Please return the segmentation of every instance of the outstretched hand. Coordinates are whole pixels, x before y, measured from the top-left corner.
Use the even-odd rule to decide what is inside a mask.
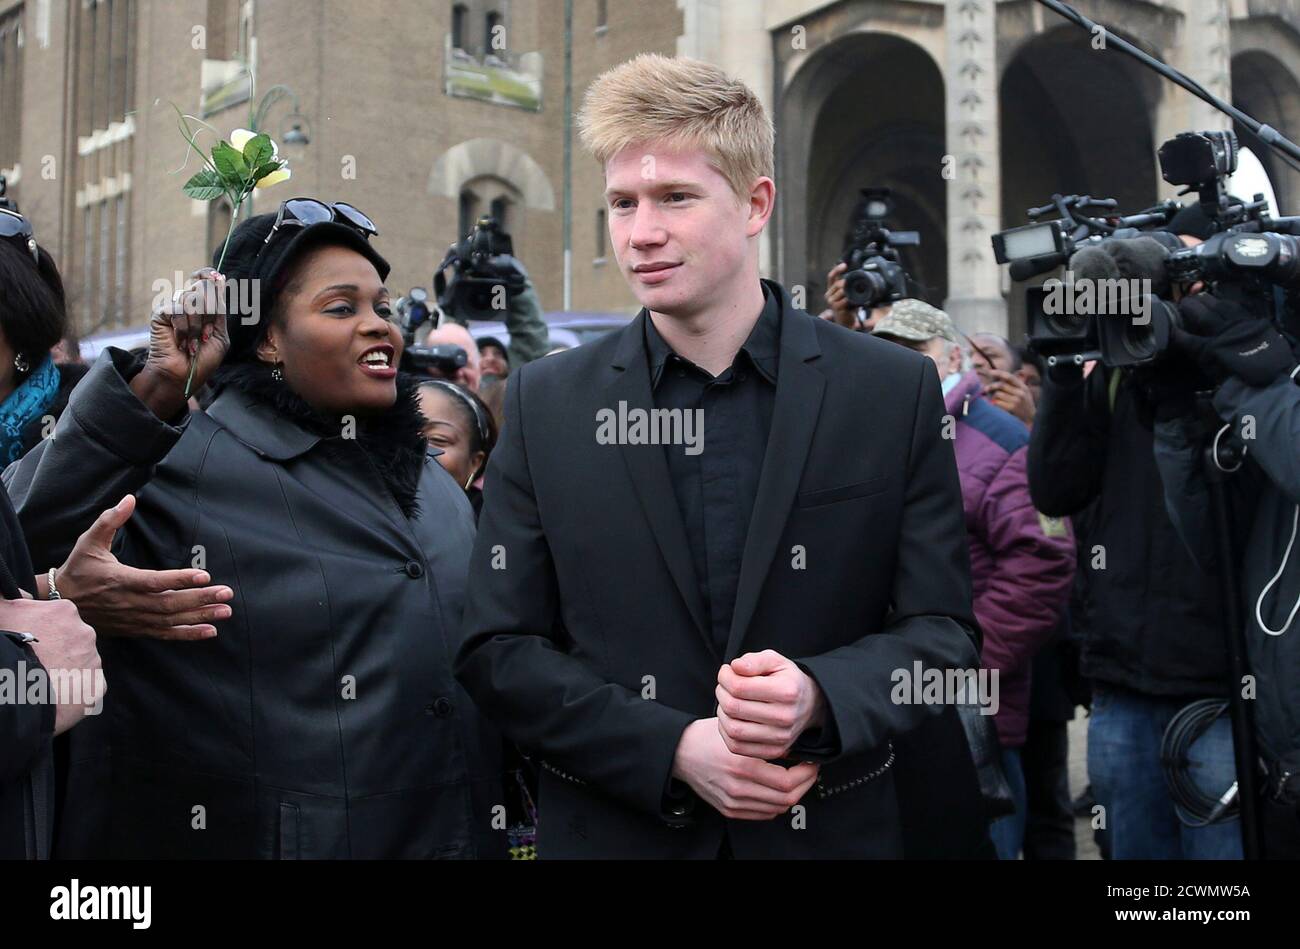
[[[218,632],[211,623],[231,617],[232,609],[225,603],[233,598],[232,588],[210,584],[210,575],[198,569],[144,570],[121,564],[110,551],[115,532],[127,523],[135,510],[135,498],[129,494],[118,505],[102,513],[90,529],[81,535],[65,563],[56,571],[56,586],[60,595],[76,604],[84,621],[94,627],[98,635],[175,640],[198,640],[214,638]]]

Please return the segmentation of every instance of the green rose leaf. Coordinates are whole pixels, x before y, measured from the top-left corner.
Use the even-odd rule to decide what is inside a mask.
[[[184,193],[191,198],[200,201],[210,201],[222,196],[225,192],[221,178],[210,169],[205,168],[197,173],[188,180],[183,187]]]
[[[242,190],[245,186],[249,170],[242,154],[228,143],[223,141],[214,146],[212,153],[213,162],[220,176],[232,190]]]
[[[265,134],[258,134],[247,142],[243,150],[243,157],[248,168],[257,168],[272,160],[274,153],[274,147],[270,138]]]
[[[285,162],[278,160],[265,162],[258,166],[253,174],[253,178],[254,182],[260,181],[267,176],[283,167]]]

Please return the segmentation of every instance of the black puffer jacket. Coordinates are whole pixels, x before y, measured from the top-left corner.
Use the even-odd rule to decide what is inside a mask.
[[[189,567],[199,555],[214,582],[234,588],[233,618],[217,624],[219,637],[199,644],[103,638],[100,647],[110,688],[102,716],[74,731],[67,796],[55,849],[58,856],[257,857],[467,857],[504,855],[504,832],[490,829],[494,805],[500,802],[499,737],[485,725],[451,675],[448,641],[458,623],[475,524],[464,493],[426,450],[411,385],[403,381],[396,408],[349,439],[338,422],[322,419],[259,365],[226,370],[209,411],[192,415],[177,428],[159,421],[130,391],[131,358],[111,348],[75,390],[55,434],[4,473],[29,542],[39,562],[58,563],[98,512],[135,490],[138,509],[114,546],[121,561],[146,569]]]
[[[1063,385],[1045,378],[1042,400],[1031,435],[1028,462],[1030,494],[1038,511],[1053,517],[1075,515],[1095,499],[1086,549],[1080,551],[1079,570],[1087,570],[1088,622],[1082,653],[1082,672],[1092,680],[1153,696],[1185,697],[1226,695],[1226,656],[1221,607],[1216,585],[1199,571],[1176,532],[1164,505],[1164,492],[1155,459],[1152,422],[1140,384],[1130,371],[1117,375],[1100,367],[1085,379]]]

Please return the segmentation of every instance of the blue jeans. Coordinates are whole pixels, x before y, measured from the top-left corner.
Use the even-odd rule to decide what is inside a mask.
[[[1027,809],[1027,790],[1019,748],[1002,748],[1001,753],[1002,763],[1010,788],[1015,810],[1013,814],[999,818],[990,823],[990,834],[999,860],[1017,860],[1023,848]]]
[[[1163,732],[1174,715],[1188,703],[1182,700],[1150,697],[1098,684],[1094,688],[1088,735],[1087,765],[1094,798],[1103,809],[1112,859],[1242,859],[1241,826],[1237,818],[1200,828],[1186,826],[1178,817],[1161,767],[1160,748]],[[1201,789],[1217,798],[1236,780],[1230,720],[1225,713],[1187,750],[1191,776]]]

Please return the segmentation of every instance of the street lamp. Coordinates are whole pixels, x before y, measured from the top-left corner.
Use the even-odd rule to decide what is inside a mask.
[[[302,113],[297,95],[288,87],[280,83],[272,87],[264,94],[252,116],[250,131],[256,134],[262,131],[262,125],[271,107],[282,99],[289,98],[293,104],[293,111],[286,120],[287,130],[279,138],[285,145],[306,146],[310,144],[310,124],[306,116]],[[250,194],[246,203],[249,217],[253,216],[254,195]]]

